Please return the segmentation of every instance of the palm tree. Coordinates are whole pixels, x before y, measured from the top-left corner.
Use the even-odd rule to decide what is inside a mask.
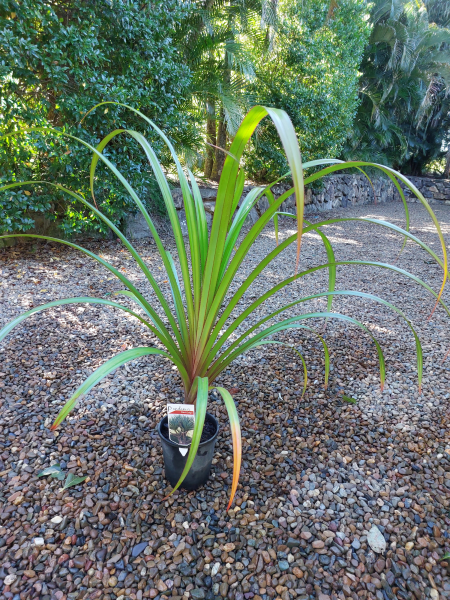
[[[204,170],[205,177],[219,180],[226,154],[219,149],[226,149],[228,137],[233,137],[245,113],[254,102],[254,98],[249,94],[249,83],[256,77],[250,47],[258,44],[259,51],[263,52],[271,29],[273,29],[277,0],[203,0],[197,3],[189,20],[183,24],[183,29],[186,33],[184,40],[184,57],[193,74],[190,97],[187,108],[191,113],[195,113],[199,121],[204,122],[206,143]]]
[[[449,93],[450,75],[450,53],[449,48],[450,30],[443,26],[447,21],[448,2],[433,0],[421,3],[404,0],[378,0],[372,9],[371,18],[374,25],[361,67],[362,75],[360,86],[361,104],[356,116],[354,131],[344,153],[346,157],[352,156],[357,148],[359,156],[366,151],[386,163],[411,174],[420,175],[425,165],[433,159],[442,156],[442,143],[450,124],[450,97]]]

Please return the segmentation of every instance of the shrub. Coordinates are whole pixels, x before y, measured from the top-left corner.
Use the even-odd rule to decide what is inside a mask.
[[[369,34],[369,27],[366,21],[366,4],[361,0],[340,0],[337,4],[326,0],[287,0],[279,3],[278,30],[275,38],[273,51],[268,55],[255,56],[257,76],[254,92],[260,103],[284,109],[293,122],[305,159],[310,160],[325,156],[338,157],[342,146],[350,131],[358,104],[358,70],[365,44]],[[246,167],[250,175],[257,181],[270,181],[285,172],[288,166],[275,127],[268,121],[259,127],[251,148],[246,155]]]
[[[96,103],[104,99],[127,103],[139,108],[172,136],[172,141],[180,147],[196,141],[196,132],[188,117],[178,109],[185,98],[191,75],[181,60],[175,37],[178,23],[188,14],[188,6],[176,0],[157,0],[151,3],[119,0],[76,0],[49,2],[42,0],[0,0],[0,122],[2,133],[23,131],[28,127],[55,127],[64,132],[81,136],[95,146],[111,129],[120,127],[133,128],[138,126],[135,116],[112,104],[81,121],[84,114]],[[44,138],[34,131],[0,140],[0,182],[15,180],[51,180],[74,189],[82,196],[89,195],[89,174],[90,152],[85,148],[74,148],[67,139],[54,135]],[[92,229],[106,231],[105,226],[81,203],[45,186],[36,186],[4,196],[0,204],[0,232],[26,231],[35,225],[28,211],[37,211],[61,222],[62,229],[68,234]],[[164,211],[164,203],[135,142],[131,140],[125,144],[110,143],[107,152],[109,159],[120,169],[153,212]],[[125,214],[135,207],[128,195],[105,168],[97,183],[96,203],[119,226]],[[165,146],[149,129],[148,134],[162,163],[170,161]]]

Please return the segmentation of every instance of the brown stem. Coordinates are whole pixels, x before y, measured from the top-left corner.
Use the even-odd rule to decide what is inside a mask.
[[[216,145],[216,131],[215,108],[215,104],[214,100],[207,102],[207,108],[208,114],[206,128],[206,141],[208,142],[206,145],[206,158],[205,162],[204,173],[205,177],[210,178],[212,174],[214,162],[214,149],[208,144]]]
[[[215,158],[213,170],[211,176],[212,180],[219,181],[223,169],[224,161],[225,163],[226,154],[219,149],[220,148],[226,149],[226,125],[224,121],[225,116],[222,108],[220,114],[220,118],[218,122],[217,135],[217,144],[218,148],[215,149]]]
[[[446,165],[444,171],[444,177],[448,179],[450,176],[450,146],[449,148],[446,157]]]

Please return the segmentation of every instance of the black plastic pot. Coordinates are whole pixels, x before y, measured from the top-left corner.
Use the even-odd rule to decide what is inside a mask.
[[[215,444],[219,429],[219,424],[213,415],[206,413],[205,420],[212,422],[216,428],[214,435],[208,440],[199,444],[198,451],[190,470],[180,487],[187,490],[194,490],[205,484],[209,477],[214,451]],[[172,486],[176,485],[185,466],[187,458],[189,447],[179,445],[162,435],[162,427],[167,425],[168,416],[165,416],[160,422],[157,429],[162,444],[165,469],[165,475]]]

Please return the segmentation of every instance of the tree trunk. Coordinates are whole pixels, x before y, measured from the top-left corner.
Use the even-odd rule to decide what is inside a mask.
[[[444,171],[444,178],[447,178],[447,180],[450,176],[450,148],[449,146],[446,157],[446,165]]]
[[[215,151],[215,160],[211,179],[219,182],[226,156],[226,154],[221,150],[219,148],[226,150],[227,133],[225,121],[225,113],[222,105],[220,112],[217,129],[217,147]],[[223,66],[223,81],[225,90],[229,86],[231,79],[231,66],[228,59],[228,53],[225,51]]]
[[[206,156],[204,170],[204,174],[206,178],[211,178],[214,163],[215,149],[208,144],[216,145],[216,131],[215,108],[215,102],[213,100],[207,102],[207,111],[206,138],[207,143],[206,148]]]
[[[223,168],[226,156],[224,152],[219,149],[220,148],[226,149],[226,125],[224,121],[225,116],[222,108],[220,114],[220,118],[218,122],[217,135],[217,144],[218,148],[215,149],[215,157],[213,171],[211,177],[214,181],[219,181]]]

